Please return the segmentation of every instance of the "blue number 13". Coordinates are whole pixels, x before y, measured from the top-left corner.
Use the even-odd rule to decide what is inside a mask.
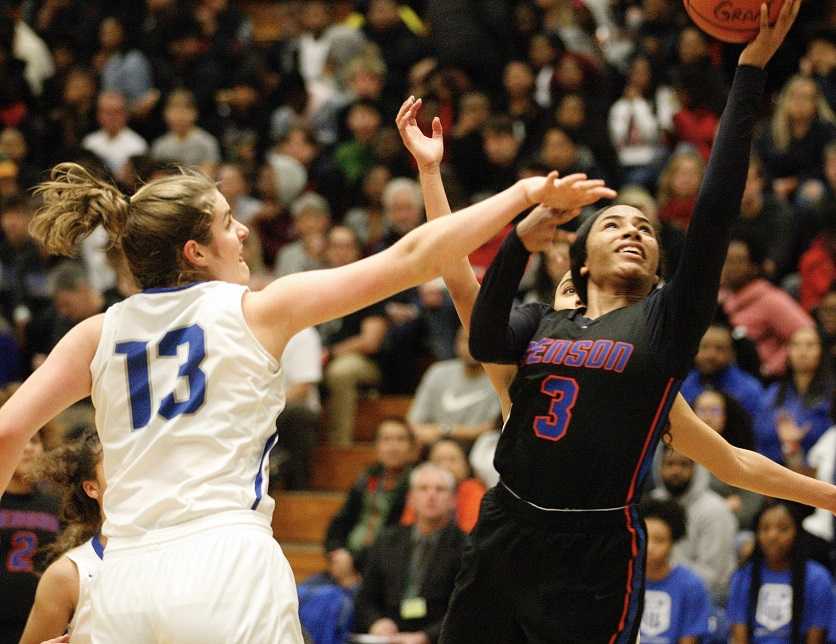
[[[178,376],[188,380],[189,398],[184,401],[177,401],[173,391],[163,398],[157,413],[169,420],[181,414],[193,413],[201,407],[205,398],[206,376],[199,366],[205,357],[205,338],[203,329],[197,324],[172,330],[165,334],[157,346],[157,357],[176,357],[178,347],[184,344],[188,346],[186,361],[179,366]],[[148,342],[136,341],[128,341],[115,344],[115,354],[125,354],[131,405],[131,414],[133,430],[143,429],[150,422],[152,414],[151,388],[149,378]]]

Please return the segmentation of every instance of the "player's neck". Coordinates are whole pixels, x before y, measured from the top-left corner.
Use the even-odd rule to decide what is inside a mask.
[[[655,582],[664,580],[671,572],[672,568],[668,560],[663,560],[663,561],[656,563],[648,561],[646,571],[646,575],[649,580]]]
[[[624,291],[600,287],[594,284],[590,281],[588,285],[586,317],[591,319],[595,319],[615,310],[628,306],[642,299],[645,296]]]

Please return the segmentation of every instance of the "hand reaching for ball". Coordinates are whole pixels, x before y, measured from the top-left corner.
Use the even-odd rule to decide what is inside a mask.
[[[760,14],[760,30],[757,36],[748,44],[739,57],[739,64],[764,68],[782,43],[799,13],[801,0],[785,0],[775,24],[770,27],[767,4],[762,3]]]

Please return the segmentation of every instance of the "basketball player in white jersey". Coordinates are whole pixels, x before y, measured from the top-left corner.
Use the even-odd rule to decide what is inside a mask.
[[[287,275],[258,292],[248,292],[249,270],[241,256],[248,229],[232,218],[229,206],[212,182],[200,174],[183,174],[151,181],[129,198],[76,164],[59,164],[38,191],[44,203],[32,222],[32,233],[50,253],[71,254],[77,242],[101,224],[124,255],[141,292],[74,327],[0,412],[0,489],[4,489],[28,437],[68,405],[89,395],[94,403],[107,484],[104,502],[107,553],[93,589],[93,643],[302,643],[293,573],[271,533],[272,499],[266,496],[268,453],[274,442],[275,419],[285,403],[278,360],[288,339],[302,329],[351,312],[439,275],[444,264],[481,246],[524,208],[541,202],[558,209],[576,208],[615,194],[599,181],[587,181],[583,175],[526,179],[481,203],[413,231],[387,250],[341,268]]]
[[[48,557],[61,556],[46,568],[39,581],[34,602],[19,644],[38,644],[44,640],[68,633],[73,644],[89,644],[91,640],[91,595],[92,585],[102,561],[106,538],[99,534],[102,522],[102,497],[105,487],[101,455],[101,445],[94,429],[88,427],[77,437],[43,455],[35,465],[36,475],[39,480],[50,481],[57,485],[62,493],[60,513],[62,521],[66,527],[56,541],[48,547]]]

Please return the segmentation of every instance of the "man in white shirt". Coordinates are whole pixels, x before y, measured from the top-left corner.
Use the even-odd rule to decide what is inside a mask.
[[[148,148],[146,141],[138,134],[127,126],[128,118],[128,112],[124,96],[120,93],[112,91],[106,91],[99,94],[97,105],[97,119],[100,125],[100,129],[86,136],[81,143],[84,148],[94,153],[103,160],[112,174],[118,179],[127,179],[123,175],[126,163],[132,156],[144,154]]]

